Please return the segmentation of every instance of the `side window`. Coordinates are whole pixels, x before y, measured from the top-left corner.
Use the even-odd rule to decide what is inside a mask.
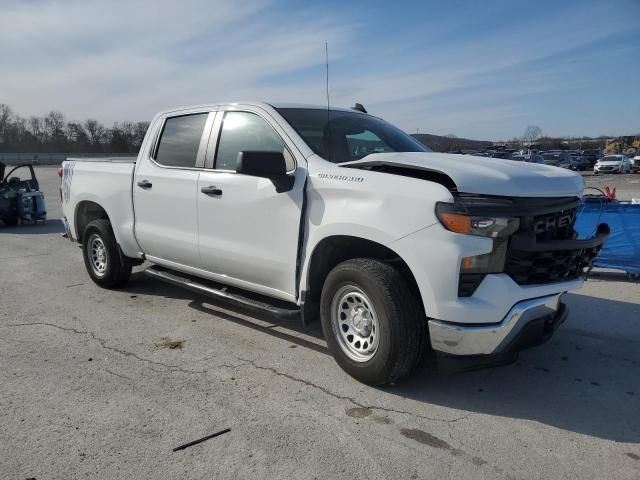
[[[197,155],[203,131],[208,117],[206,113],[167,118],[160,139],[156,154],[155,159],[160,165],[179,167],[195,167]]]
[[[276,131],[255,113],[229,111],[225,113],[223,121],[216,154],[215,168],[218,169],[235,171],[238,153],[242,151],[265,151],[282,152],[287,160],[287,170],[293,170],[295,166],[294,161]]]

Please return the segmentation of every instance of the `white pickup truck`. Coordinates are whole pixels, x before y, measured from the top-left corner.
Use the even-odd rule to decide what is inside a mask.
[[[546,341],[568,313],[560,295],[583,285],[583,274],[608,234],[608,226],[600,224],[591,238],[578,239],[572,227],[584,182],[579,174],[555,167],[490,158],[434,153],[392,125],[359,109],[342,109],[257,103],[226,103],[178,109],[160,113],[152,120],[137,159],[69,160],[62,165],[63,222],[69,238],[82,244],[86,269],[96,284],[110,289],[126,284],[133,265],[149,262],[148,275],[199,292],[279,312],[299,310],[304,323],[319,317],[327,343],[338,364],[354,378],[369,384],[385,384],[407,375],[426,351],[435,351],[440,365],[457,369],[505,363],[514,360],[519,350]]]

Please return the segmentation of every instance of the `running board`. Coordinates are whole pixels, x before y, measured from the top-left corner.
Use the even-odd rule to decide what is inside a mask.
[[[290,308],[278,306],[267,301],[263,301],[256,298],[252,298],[250,292],[245,295],[234,289],[233,293],[229,291],[229,287],[208,285],[206,279],[200,279],[184,273],[158,266],[152,266],[145,270],[146,275],[164,282],[184,288],[191,291],[211,297],[228,301],[245,306],[265,311],[277,316],[299,315],[301,310],[292,304]],[[274,303],[285,304],[285,301],[274,300]]]

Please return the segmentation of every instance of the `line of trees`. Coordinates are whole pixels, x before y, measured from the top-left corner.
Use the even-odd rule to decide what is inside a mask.
[[[82,122],[68,121],[62,113],[57,111],[52,111],[43,116],[31,116],[27,118],[22,117],[14,112],[9,105],[0,104],[0,151],[9,152],[36,152],[59,153],[81,152],[92,153],[136,153],[139,149],[150,122],[133,122],[129,121],[115,122],[112,127],[107,128],[95,119],[88,119]]]

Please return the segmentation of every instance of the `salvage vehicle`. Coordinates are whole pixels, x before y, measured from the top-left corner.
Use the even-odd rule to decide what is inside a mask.
[[[591,165],[587,159],[583,156],[579,154],[571,154],[571,169],[578,171],[582,171],[591,168]]]
[[[14,226],[21,222],[25,224],[44,223],[46,219],[46,212],[44,195],[39,189],[39,184],[33,166],[29,164],[22,164],[12,167],[5,176],[6,166],[0,162],[0,221],[5,226]],[[29,178],[22,178],[17,176],[16,171],[21,173],[25,170],[29,170]]]
[[[426,351],[435,352],[442,368],[460,369],[509,363],[520,350],[546,341],[568,315],[562,294],[582,287],[583,274],[609,233],[606,225],[600,225],[590,238],[579,239],[572,228],[584,182],[577,173],[543,165],[464,155],[434,153],[408,135],[358,106],[358,110],[258,103],[228,103],[163,111],[152,120],[136,161],[69,159],[62,167],[63,222],[69,239],[81,243],[86,270],[95,283],[108,289],[124,286],[133,266],[148,261],[147,275],[200,293],[276,313],[298,311],[304,324],[319,318],[327,344],[339,365],[354,378],[369,384],[386,384],[408,375]]]
[[[631,159],[630,160],[631,166],[631,170],[634,174],[640,172],[640,151]]]
[[[629,158],[625,155],[607,155],[597,161],[594,166],[593,170],[594,174],[603,173],[633,173],[632,164]]]

